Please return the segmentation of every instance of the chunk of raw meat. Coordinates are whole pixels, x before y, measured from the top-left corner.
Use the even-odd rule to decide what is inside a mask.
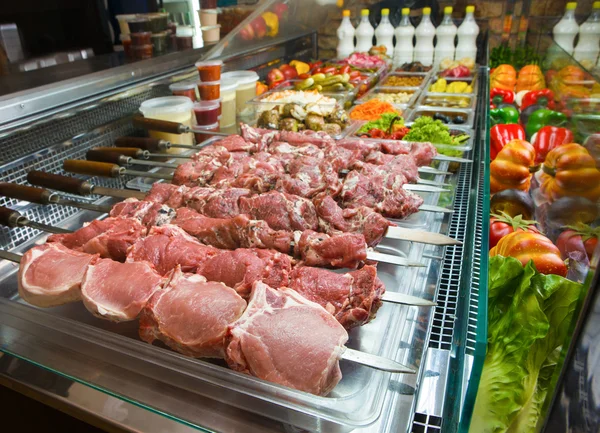
[[[112,217],[133,218],[139,220],[145,227],[160,226],[169,223],[175,215],[175,211],[166,205],[150,201],[141,201],[135,198],[130,198],[114,205],[111,210],[110,215]]]
[[[382,165],[373,164],[359,161],[355,162],[353,168],[359,170],[364,176],[379,176],[396,175],[406,177],[407,182],[416,183],[419,177],[418,174],[418,168],[413,157],[410,155],[396,155],[386,161]]]
[[[81,300],[81,283],[88,266],[96,261],[98,256],[75,251],[69,249],[59,243],[48,243],[33,247],[24,254],[20,265],[18,277],[18,289],[20,297],[27,302],[38,307],[51,307]]]
[[[183,190],[188,188],[168,183],[160,182],[155,182],[146,196],[144,200],[162,204],[166,204],[170,207],[177,208],[183,205]],[[175,199],[179,196],[180,200]]]
[[[285,131],[281,131],[277,140],[287,142],[291,145],[300,145],[311,144],[316,146],[322,148],[335,143],[335,140],[324,131],[318,131],[306,130],[301,132]]]
[[[98,254],[103,258],[109,258],[119,261],[124,261],[126,257],[128,248],[132,245],[141,237],[146,236],[147,230],[138,220],[123,218],[107,218],[103,220],[95,220],[85,225],[81,228],[72,233],[64,234],[57,234],[49,236],[48,242],[58,242],[70,249],[85,252],[89,254]]]
[[[318,221],[316,211],[312,202],[308,199],[290,194],[273,191],[268,193],[247,197],[241,197],[239,209],[242,213],[250,215],[253,219],[264,220],[273,230],[285,230],[289,231],[310,229],[315,231],[318,227]]]
[[[251,195],[251,191],[243,188],[229,188],[221,190],[207,187],[194,187],[189,189],[185,195],[185,202],[187,206],[208,217],[215,218],[230,218],[238,215],[241,213],[239,205],[239,201],[241,197],[246,197]]]
[[[241,127],[241,134],[244,139],[249,142],[253,143],[257,145],[256,151],[261,151],[274,141],[278,141],[280,133],[276,130],[271,130],[259,128],[252,127],[242,122]]]
[[[317,194],[325,191],[331,195],[336,195],[341,188],[341,184],[338,173],[328,161],[319,159],[312,157],[298,157],[291,161],[288,167],[288,175],[282,177],[282,181],[277,184],[277,189],[293,194],[305,197],[312,197]]]
[[[233,251],[227,251],[203,262],[199,266],[197,272],[211,281],[221,282],[228,286],[233,288],[244,298],[248,297],[254,282],[261,281],[270,286],[276,288],[288,285],[292,264],[289,256],[273,250],[258,249],[254,248],[250,249],[239,248]]]
[[[179,268],[174,272],[165,288],[156,292],[146,305],[141,314],[139,332],[141,339],[151,344],[156,340],[160,340],[174,350],[188,356],[224,358],[224,339],[228,325],[239,319],[246,307],[246,302],[232,289],[221,283],[215,282],[207,282],[204,277],[192,274],[183,274]]]
[[[309,266],[329,266],[339,268],[355,268],[367,258],[366,245],[364,237],[360,234],[348,233],[341,233],[333,236],[308,230],[302,232],[296,242],[295,249],[297,256],[301,257],[304,265]]]
[[[180,228],[173,225],[164,225],[166,226],[152,228],[147,236],[138,240],[129,250],[127,262],[139,262],[143,261],[151,263],[161,275],[165,275],[179,266],[185,272],[195,273],[198,266],[203,262],[221,253],[221,251],[210,246],[203,245]]]
[[[347,329],[366,324],[374,318],[378,309],[382,304],[381,298],[385,290],[383,283],[377,277],[376,267],[368,265],[358,270],[342,274],[320,268],[308,267],[298,267],[293,270],[290,276],[290,288],[295,290],[308,299],[321,305],[329,312]]]
[[[82,282],[81,291],[82,299],[85,306],[92,314],[100,318],[118,322],[135,320],[145,305],[155,292],[161,289],[163,278],[155,271],[151,265],[145,262],[133,262],[121,263],[108,259],[101,259],[88,267]]]
[[[226,148],[230,152],[253,152],[257,151],[255,143],[249,142],[245,140],[242,136],[238,135],[230,135],[213,144]]]
[[[226,361],[231,368],[271,382],[318,395],[327,395],[341,379],[339,363],[348,335],[345,329],[320,305],[308,300],[290,288],[273,289],[262,283],[256,282],[246,310],[240,319],[229,326],[226,338]]]

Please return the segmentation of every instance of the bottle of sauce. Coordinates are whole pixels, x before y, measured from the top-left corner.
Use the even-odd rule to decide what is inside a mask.
[[[600,51],[599,45],[600,41],[600,0],[593,3],[592,12],[588,19],[579,27],[579,41],[574,51],[574,59],[590,70],[594,67],[597,58]]]
[[[469,58],[475,61],[477,53],[477,49],[476,40],[479,33],[479,28],[475,20],[474,15],[475,7],[471,5],[466,7],[466,14],[462,24],[459,27],[457,33],[458,37],[458,41],[455,54],[455,59],[460,60],[465,58]]]
[[[373,37],[375,32],[369,20],[369,9],[361,9],[361,21],[356,30],[356,39],[357,41],[355,51],[358,52],[368,52],[372,48],[373,44]]]
[[[418,61],[425,66],[431,66],[433,63],[434,49],[433,40],[435,36],[435,28],[431,21],[430,15],[431,13],[431,8],[427,7],[423,7],[423,16],[415,31],[416,38],[416,42],[414,50],[414,61]]]
[[[408,8],[402,8],[402,17],[398,27],[395,30],[396,43],[394,51],[394,66],[400,66],[406,63],[411,63],[413,60],[413,51],[414,53],[413,41],[415,30],[409,19],[410,9]]]
[[[454,60],[455,50],[455,39],[457,32],[457,28],[452,19],[453,8],[448,6],[444,8],[444,17],[442,23],[436,28],[436,36],[437,40],[435,48],[434,59],[435,66],[438,66],[444,59]]]
[[[340,26],[337,31],[338,40],[337,51],[337,58],[342,59],[347,57],[355,51],[354,42],[355,30],[350,20],[350,10],[343,10],[343,18]]]
[[[386,46],[386,54],[391,57],[393,56],[394,44],[393,46],[394,28],[390,22],[389,17],[389,12],[390,12],[388,8],[383,8],[381,11],[381,20],[375,31],[376,41],[377,46]]]
[[[577,6],[577,2],[569,2],[566,6],[566,10],[563,18],[553,27],[553,34],[554,42],[570,55],[573,55],[574,47],[574,40],[579,31],[579,27],[575,19],[575,10]]]

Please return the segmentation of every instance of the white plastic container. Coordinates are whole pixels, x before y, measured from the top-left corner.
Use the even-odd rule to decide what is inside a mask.
[[[575,19],[575,10],[577,6],[577,2],[569,2],[566,6],[566,10],[563,18],[553,27],[553,36],[555,43],[559,45],[562,49],[570,55],[572,55],[574,50],[574,40],[579,31],[579,26]]]
[[[415,30],[409,19],[410,9],[408,8],[402,8],[402,17],[398,27],[395,30],[396,44],[394,50],[393,60],[394,66],[400,66],[405,63],[409,63],[413,61],[413,56],[414,50],[413,41]]]
[[[383,8],[381,11],[381,20],[375,31],[376,41],[377,46],[386,46],[386,54],[391,57],[393,56],[394,44],[393,46],[394,28],[390,22],[389,17],[389,12],[390,12],[388,8]]]
[[[232,71],[221,74],[221,81],[230,80],[236,81],[238,85],[236,89],[236,112],[238,116],[247,117],[253,116],[254,111],[254,107],[245,104],[256,96],[256,83],[259,78],[257,72],[240,70],[241,71]]]
[[[236,90],[238,86],[238,82],[233,79],[223,79],[221,82],[221,87],[220,91],[221,97],[221,110],[220,127],[223,128],[228,127],[235,124],[236,118]]]
[[[585,67],[590,69],[593,68],[600,52],[600,1],[598,1],[593,3],[593,7],[592,12],[588,19],[579,27],[579,40],[574,52],[574,58]]]
[[[192,111],[193,103],[188,97],[180,96],[170,96],[166,97],[161,97],[148,100],[142,103],[140,107],[140,111],[145,118],[164,120],[181,123],[190,127],[193,125],[192,116]],[[173,143],[193,145],[194,141],[194,137],[192,133],[174,134],[150,130],[149,135],[154,138],[167,140]],[[186,150],[173,148],[168,151],[174,153],[179,153]]]
[[[430,66],[433,64],[434,50],[433,40],[435,36],[435,28],[431,21],[431,8],[425,7],[423,10],[423,16],[415,31],[416,38],[416,42],[414,50],[414,61],[417,61],[421,63],[425,66]]]
[[[479,27],[476,22],[474,16],[475,7],[471,5],[466,7],[466,14],[462,24],[459,27],[457,31],[458,39],[455,55],[455,59],[458,61],[465,58],[469,58],[474,61],[476,60],[477,50],[476,40],[479,33]]]
[[[436,28],[436,38],[437,40],[434,55],[434,65],[438,67],[442,60],[448,59],[450,60],[454,60],[455,52],[455,39],[457,32],[457,27],[452,20],[453,7],[444,7],[444,17],[442,23]]]
[[[357,42],[355,49],[356,52],[368,52],[373,46],[373,38],[375,31],[370,23],[369,18],[369,9],[361,9],[361,21],[357,28],[355,33]]]
[[[347,57],[355,51],[354,42],[355,30],[350,20],[350,10],[343,10],[343,18],[341,24],[337,30],[338,41],[337,50],[337,58],[342,59]]]
[[[202,9],[198,11],[201,26],[212,26],[217,25],[218,11],[217,9]]]

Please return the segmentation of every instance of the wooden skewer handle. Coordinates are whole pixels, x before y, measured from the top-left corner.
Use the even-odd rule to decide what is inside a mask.
[[[19,218],[21,216],[20,213],[12,209],[0,205],[0,225],[9,227],[13,227],[16,225]]]
[[[189,126],[176,122],[147,118],[140,116],[134,116],[133,121],[133,125],[136,127],[157,131],[176,134],[180,134],[190,132]]]
[[[50,199],[53,194],[52,192],[46,189],[12,183],[1,182],[0,185],[0,195],[20,200],[41,204],[47,204],[51,202]]]
[[[90,150],[101,152],[116,152],[123,155],[133,158],[138,159],[148,159],[149,155],[148,151],[133,147],[98,147]]]
[[[118,152],[113,150],[114,151],[106,152],[92,149],[86,152],[86,159],[90,161],[104,162],[109,163],[121,165],[127,165],[129,157],[125,156]]]
[[[167,150],[170,148],[170,141],[163,140],[147,137],[121,137],[116,139],[114,143],[116,147],[132,147],[142,149],[147,151],[152,152]]]
[[[92,190],[92,185],[83,180],[74,177],[59,175],[56,174],[33,170],[28,173],[27,177],[27,181],[33,185],[41,186],[47,188],[55,189],[61,191],[73,194],[90,194]]]
[[[110,177],[120,177],[122,172],[121,167],[115,164],[101,162],[77,160],[65,160],[63,163],[63,169],[68,172],[93,176]]]

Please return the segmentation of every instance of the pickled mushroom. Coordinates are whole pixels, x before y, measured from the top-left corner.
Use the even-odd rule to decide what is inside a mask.
[[[340,125],[335,123],[326,123],[323,128],[324,131],[330,135],[334,136],[336,135],[340,135],[342,131],[342,129]]]
[[[279,124],[280,116],[278,109],[272,109],[274,110],[265,111],[261,114],[258,120],[257,125],[258,127],[270,129],[277,129]]]
[[[280,120],[279,125],[279,129],[281,130],[297,132],[299,128],[298,127],[298,122],[296,119],[292,118],[285,118]]]
[[[328,123],[334,123],[342,127],[345,127],[349,122],[349,117],[346,112],[343,108],[337,107],[326,119]]]
[[[315,114],[308,114],[306,117],[305,122],[304,122],[307,128],[312,130],[315,131],[322,131],[325,125],[325,122],[323,117]]]

